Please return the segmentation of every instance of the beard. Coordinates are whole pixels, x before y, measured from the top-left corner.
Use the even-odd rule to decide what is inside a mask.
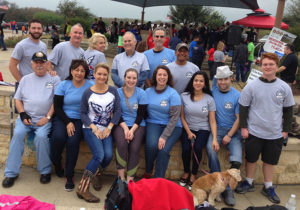
[[[42,33],[37,33],[39,32],[33,33],[30,32],[30,34],[33,39],[38,40],[42,35]]]

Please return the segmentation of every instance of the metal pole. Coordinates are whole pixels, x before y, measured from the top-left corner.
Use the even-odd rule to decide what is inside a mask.
[[[278,3],[276,15],[275,25],[274,26],[278,28],[281,28],[281,24],[283,16],[285,3],[285,0],[278,0]]]

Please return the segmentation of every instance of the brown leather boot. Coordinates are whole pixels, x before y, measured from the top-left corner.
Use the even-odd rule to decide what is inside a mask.
[[[89,188],[93,175],[90,171],[85,170],[85,171],[77,189],[76,193],[77,195],[80,199],[84,199],[85,201],[93,203],[97,203],[100,202],[100,199],[94,195],[89,191]]]
[[[96,191],[100,191],[102,187],[102,184],[100,176],[101,176],[101,173],[97,171],[97,172],[94,177],[93,180],[93,187]]]

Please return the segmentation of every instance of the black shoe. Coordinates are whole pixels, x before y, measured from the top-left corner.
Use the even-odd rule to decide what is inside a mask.
[[[7,51],[7,49],[2,49],[2,51]]]
[[[266,187],[264,186],[261,192],[264,195],[273,203],[279,204],[280,203],[280,199],[275,192],[275,188],[276,187],[272,186],[268,188],[264,188]]]
[[[74,190],[75,184],[74,186],[73,178],[67,177],[67,181],[65,185],[65,190],[69,192]]]
[[[8,188],[13,186],[14,182],[18,177],[18,176],[14,177],[4,177],[6,178],[2,181],[2,185],[4,188]]]
[[[244,181],[239,184],[235,190],[235,192],[241,194],[245,194],[247,192],[254,192],[255,188],[254,187],[254,181],[251,186],[245,179]]]
[[[51,180],[51,174],[41,174],[40,178],[40,182],[43,184],[46,184],[50,182]]]
[[[55,172],[57,176],[61,178],[64,177],[64,170],[60,167],[62,166],[55,166]]]

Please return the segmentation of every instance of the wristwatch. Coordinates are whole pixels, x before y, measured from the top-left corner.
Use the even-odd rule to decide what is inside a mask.
[[[45,117],[49,120],[52,118],[50,117],[52,116],[48,115]]]

